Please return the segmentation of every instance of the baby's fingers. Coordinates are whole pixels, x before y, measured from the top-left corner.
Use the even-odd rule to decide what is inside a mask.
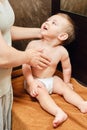
[[[34,90],[32,92],[32,97],[36,97],[38,94],[38,92]]]

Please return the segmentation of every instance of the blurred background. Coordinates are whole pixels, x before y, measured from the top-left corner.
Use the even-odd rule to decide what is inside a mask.
[[[15,25],[19,26],[28,27],[40,27],[43,22],[51,15],[51,0],[45,0],[47,1],[43,0],[9,0],[13,8],[15,15]],[[26,46],[29,41],[30,40],[21,40],[23,41],[19,41],[13,42],[13,46],[18,49],[24,50]]]
[[[60,6],[61,10],[65,10],[66,11],[75,13],[83,16],[87,16],[87,0],[61,0],[60,2]]]

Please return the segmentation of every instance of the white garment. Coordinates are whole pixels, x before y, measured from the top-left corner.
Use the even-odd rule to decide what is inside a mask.
[[[11,83],[11,73],[12,69],[11,68],[9,69],[0,69],[0,130],[11,130],[11,112],[13,99],[13,95]],[[8,1],[9,0],[4,0],[1,2],[0,0],[0,29],[3,37],[6,42],[10,47],[11,45],[11,38],[10,29],[14,22],[14,13]]]
[[[2,0],[4,1],[0,2],[0,29],[2,34],[4,38],[4,39],[9,46],[11,46],[11,38],[10,29],[14,22],[14,17],[15,19],[14,14],[14,13],[8,1],[9,0]],[[11,68],[9,69],[0,69],[0,97],[1,97],[7,93],[10,89],[11,85],[11,73],[12,69]]]
[[[51,78],[40,78],[42,79],[38,78],[37,79],[43,83],[49,94],[52,94],[53,88],[53,77],[49,77]]]
[[[0,99],[0,130],[11,130],[11,113],[13,100],[13,96],[12,87],[10,87],[10,91],[7,93],[5,94],[7,95],[2,96]]]

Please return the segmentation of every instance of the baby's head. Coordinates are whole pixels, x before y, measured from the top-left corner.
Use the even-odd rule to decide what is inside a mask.
[[[75,23],[74,22],[69,15],[62,13],[57,13],[59,14],[55,14],[57,15],[64,19],[65,22],[62,24],[63,33],[64,31],[67,35],[68,34],[67,38],[65,39],[63,43],[66,43],[67,44],[72,42],[75,38]],[[61,22],[61,21],[60,20],[60,22]],[[62,33],[61,32],[61,34],[62,34]]]
[[[58,13],[58,14],[52,16],[47,19],[47,21],[42,24],[41,28],[41,32],[43,36],[48,37],[52,39],[53,38],[57,38],[59,40],[60,44],[68,43],[72,42],[75,38],[75,34],[74,23],[70,17],[66,14],[62,13]]]

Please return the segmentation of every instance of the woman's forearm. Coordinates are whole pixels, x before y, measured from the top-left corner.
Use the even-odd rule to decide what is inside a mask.
[[[27,28],[23,27],[12,26],[11,31],[12,40],[19,40],[24,39],[28,39],[32,38],[30,39],[35,38],[41,38],[40,29],[38,28],[29,28],[25,27]]]
[[[7,46],[7,50],[2,54],[0,52],[0,68],[6,68],[15,67],[20,65],[24,63],[27,63],[27,56],[26,52],[17,50],[15,48]]]
[[[27,57],[28,54],[25,52],[17,50],[16,49],[12,47],[7,45],[5,40],[3,38],[1,34],[1,30],[0,33],[0,68],[5,68],[14,67],[20,65],[24,63],[27,63],[28,58]]]

